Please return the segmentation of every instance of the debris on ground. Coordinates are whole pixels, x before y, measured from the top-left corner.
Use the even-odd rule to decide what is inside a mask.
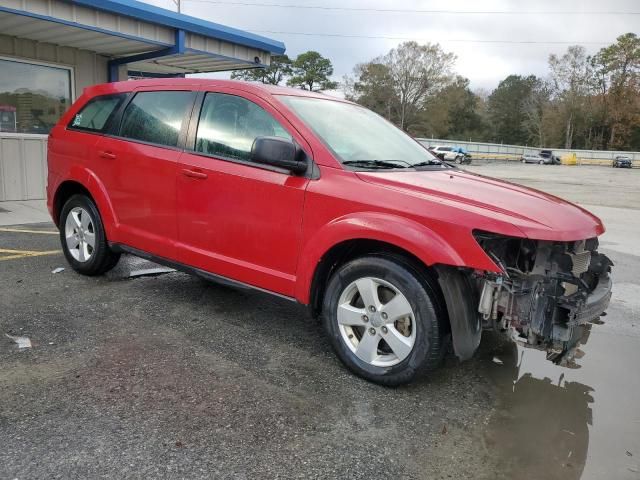
[[[31,348],[32,346],[30,339],[27,337],[21,336],[23,337],[14,336],[7,334],[5,334],[6,336],[17,344],[19,349]]]
[[[50,273],[55,274],[60,273],[64,271],[66,269],[63,267],[57,267]]]
[[[497,357],[493,357],[492,361],[497,364],[502,365],[504,362],[498,358]]]
[[[143,276],[154,276],[177,271],[175,269],[163,267],[158,267],[156,268],[152,268],[136,270],[131,271],[128,278],[133,278]]]

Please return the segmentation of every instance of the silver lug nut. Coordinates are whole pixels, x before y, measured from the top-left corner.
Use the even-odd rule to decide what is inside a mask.
[[[369,319],[367,315],[363,315],[362,318],[363,322],[367,323],[369,320]]]
[[[386,320],[388,317],[388,316],[386,312],[382,312],[381,315],[382,319]]]
[[[369,311],[371,312],[375,312],[376,310],[375,306],[371,305],[370,307],[369,305]]]
[[[383,325],[382,330],[383,334],[386,334],[388,331],[387,327],[384,327]]]
[[[370,327],[369,332],[371,335],[375,335],[376,333],[376,332],[375,328],[371,328]]]

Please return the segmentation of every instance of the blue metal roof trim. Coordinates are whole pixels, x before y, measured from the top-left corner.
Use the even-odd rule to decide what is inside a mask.
[[[74,3],[104,11],[131,17],[141,20],[183,30],[194,33],[227,41],[277,54],[285,53],[285,43],[236,29],[175,12],[134,0],[70,0]]]

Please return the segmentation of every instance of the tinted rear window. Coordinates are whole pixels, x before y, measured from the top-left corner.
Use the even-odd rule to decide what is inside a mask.
[[[115,94],[95,97],[91,100],[74,116],[69,125],[70,129],[71,128],[96,132],[104,132],[107,127],[110,120],[118,109],[126,97],[126,94]]]
[[[120,136],[158,145],[177,146],[178,138],[187,114],[191,108],[194,93],[186,91],[154,91],[137,93],[133,99],[127,106],[123,115],[120,131]]]

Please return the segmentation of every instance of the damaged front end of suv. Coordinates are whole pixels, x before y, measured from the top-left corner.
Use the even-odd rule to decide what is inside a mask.
[[[473,236],[487,254],[500,268],[501,273],[480,273],[476,271],[472,276],[479,293],[478,309],[484,327],[507,333],[511,338],[523,346],[546,351],[548,360],[561,365],[567,365],[572,362],[579,345],[586,342],[591,322],[604,314],[611,297],[611,259],[597,251],[598,238],[569,242],[533,240],[525,238],[517,238],[476,231]]]

